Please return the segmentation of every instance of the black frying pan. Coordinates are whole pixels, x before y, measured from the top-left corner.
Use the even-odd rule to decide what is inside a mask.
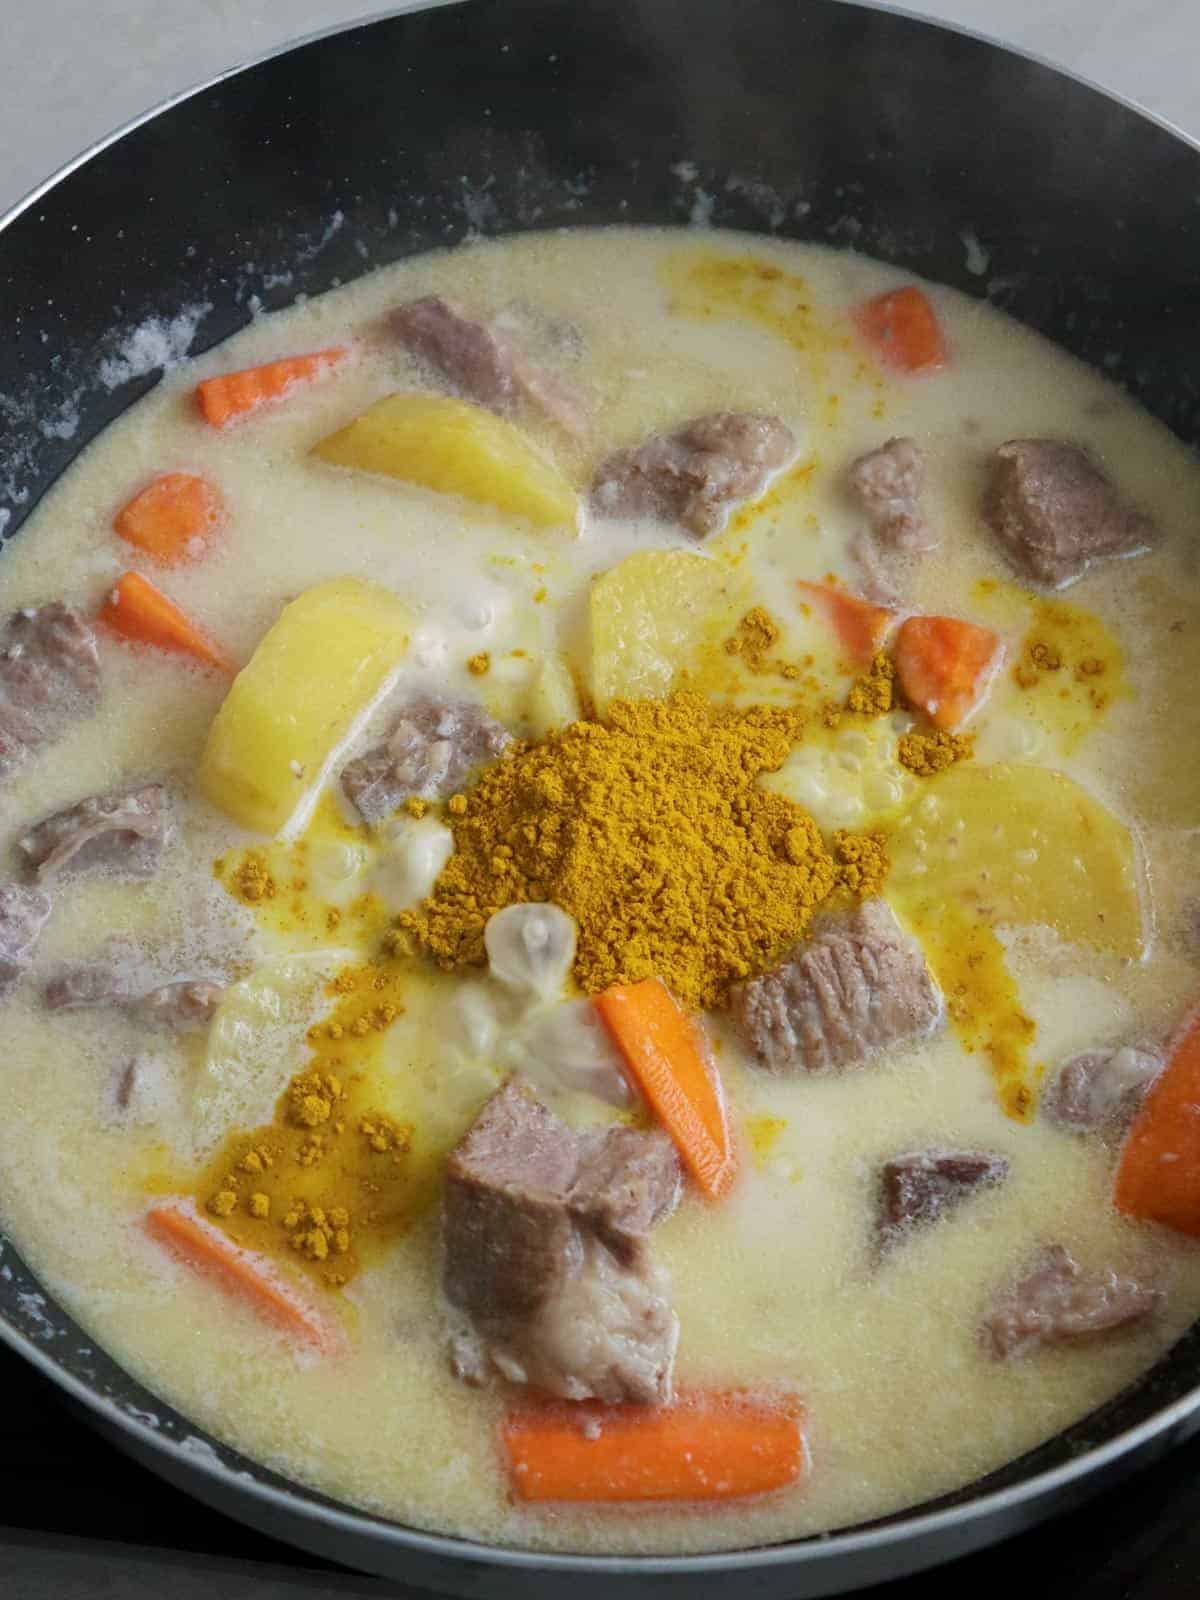
[[[686,223],[700,205],[714,223],[855,247],[994,302],[1115,378],[1189,443],[1200,439],[1200,149],[1117,99],[996,45],[903,15],[830,0],[480,0],[330,34],[209,85],[130,128],[17,208],[0,228],[0,521],[8,538],[82,446],[158,380],[156,369],[115,384],[131,328],[195,307],[193,349],[202,349],[244,326],[254,303],[276,308],[414,252],[482,233],[596,223]],[[1069,1505],[1200,1427],[1200,1342],[1194,1329],[1147,1376],[1090,1418],[968,1490],[836,1537],[711,1557],[588,1559],[504,1551],[405,1530],[300,1489],[204,1436],[122,1372],[40,1288],[11,1246],[0,1239],[0,1336],[55,1378],[119,1445],[202,1498],[267,1531],[352,1565],[470,1596],[629,1595],[668,1588],[702,1595],[729,1573],[747,1594],[813,1596],[898,1574],[972,1549]]]

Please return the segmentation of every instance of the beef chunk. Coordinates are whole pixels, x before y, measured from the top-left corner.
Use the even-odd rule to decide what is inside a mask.
[[[577,437],[587,429],[582,404],[565,383],[551,372],[529,359],[504,331],[467,318],[456,306],[438,296],[428,296],[399,307],[388,316],[387,327],[403,346],[461,395],[507,417],[527,406]]]
[[[1095,1337],[1141,1320],[1152,1313],[1160,1301],[1159,1292],[1109,1270],[1087,1274],[1060,1244],[1044,1248],[1030,1270],[1002,1293],[980,1330],[983,1349],[997,1361],[1024,1354],[1040,1346],[1055,1345]]]
[[[51,1010],[82,1009],[110,1006],[133,1007],[143,1019],[179,1033],[207,1025],[226,991],[223,984],[204,979],[179,979],[147,989],[149,976],[139,951],[124,941],[115,941],[104,954],[89,961],[63,967],[43,986],[43,1003]]]
[[[61,968],[43,987],[42,996],[45,1006],[51,1010],[68,1010],[127,1004],[136,997],[138,987],[135,972],[120,956],[112,955]]]
[[[620,1125],[580,1142],[580,1159],[568,1197],[568,1205],[575,1220],[595,1233],[621,1262],[628,1264],[635,1258],[640,1242],[657,1222],[675,1209],[680,1196],[682,1177],[679,1161],[670,1139],[662,1131],[644,1132]]]
[[[210,980],[194,979],[173,981],[158,987],[143,995],[137,1003],[138,1012],[148,1021],[177,1032],[191,1031],[206,1026],[210,1022],[226,992],[225,985]]]
[[[883,549],[907,552],[922,552],[936,548],[937,542],[924,518],[920,503],[924,477],[924,455],[912,439],[896,437],[889,440],[881,447],[858,458],[850,467],[847,480],[850,493],[866,514],[874,535]]]
[[[1064,1064],[1043,1095],[1041,1103],[1043,1114],[1062,1127],[1079,1132],[1107,1129],[1117,1131],[1131,1122],[1163,1065],[1162,1056],[1154,1051],[1132,1046],[1083,1053]]]
[[[904,1154],[882,1164],[879,1181],[879,1246],[885,1252],[901,1241],[910,1228],[926,1226],[940,1219],[981,1187],[996,1186],[1008,1176],[1009,1164],[1004,1157],[986,1151],[934,1149]]]
[[[617,451],[600,464],[592,486],[591,505],[598,516],[644,518],[678,524],[700,539],[719,528],[731,506],[762,493],[770,475],[791,460],[797,446],[792,432],[778,417],[745,413],[720,413],[695,419],[674,433],[658,436],[640,446]]]
[[[468,702],[445,703],[420,698],[406,705],[384,741],[347,764],[340,776],[345,795],[369,824],[386,820],[407,797],[442,798],[458,790],[471,769],[500,755],[512,740],[507,730],[479,707]]]
[[[1029,580],[1057,588],[1075,582],[1095,559],[1134,555],[1146,549],[1155,537],[1155,527],[1148,517],[1124,502],[1111,482],[1081,447],[1065,441],[1012,440],[995,451],[982,515],[1019,573]]]
[[[125,875],[141,878],[150,876],[157,870],[171,830],[166,788],[160,783],[150,783],[131,790],[89,797],[44,819],[18,839],[17,852],[40,881],[68,867],[73,871],[113,869]]]
[[[933,1030],[942,1017],[942,1000],[916,941],[903,931],[885,901],[874,898],[848,912],[828,914],[814,921],[810,937],[794,949],[774,971],[736,987],[731,998],[731,1010],[760,1065],[773,1072],[819,1071],[859,1066],[883,1050],[915,1040]]]
[[[13,883],[0,884],[0,999],[8,994],[30,964],[39,937],[52,909],[49,897],[39,889]]]
[[[38,607],[23,608],[11,615],[0,637],[0,779],[8,775],[27,754],[56,739],[71,720],[93,713],[99,701],[100,675],[95,635],[87,622],[66,603],[52,602]]]
[[[677,1326],[662,1279],[649,1258],[645,1235],[677,1202],[681,1180],[677,1157],[666,1138],[621,1127],[598,1134],[577,1134],[556,1118],[519,1080],[512,1079],[495,1094],[449,1159],[444,1204],[444,1285],[449,1302],[469,1317],[493,1364],[509,1378],[572,1399],[659,1402],[669,1399]]]

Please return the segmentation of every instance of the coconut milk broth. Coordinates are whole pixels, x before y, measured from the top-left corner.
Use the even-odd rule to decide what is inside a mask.
[[[281,932],[233,901],[213,878],[212,860],[246,839],[188,788],[224,684],[107,638],[101,713],[26,764],[0,795],[3,835],[83,795],[166,770],[180,795],[178,836],[153,886],[99,879],[62,886],[31,977],[6,1004],[0,1202],[5,1227],[50,1291],[140,1380],[214,1434],[290,1477],[403,1522],[505,1543],[577,1550],[692,1551],[784,1539],[871,1518],[966,1483],[1080,1418],[1151,1364],[1200,1312],[1200,1260],[1184,1240],[1125,1222],[1110,1207],[1112,1150],[1003,1115],[987,1072],[950,1033],[861,1074],[787,1082],[758,1075],[724,1034],[719,1055],[737,1123],[750,1130],[773,1118],[771,1140],[746,1138],[742,1182],[719,1211],[690,1198],[654,1235],[681,1323],[680,1380],[794,1384],[807,1404],[813,1470],[802,1487],[762,1501],[709,1510],[527,1510],[509,1502],[497,1449],[500,1395],[463,1388],[447,1371],[434,1209],[350,1285],[352,1348],[334,1364],[306,1365],[259,1323],[159,1253],[137,1227],[149,1193],[194,1165],[189,1099],[205,1044],[167,1041],[171,1089],[148,1126],[118,1130],[103,1115],[105,1085],[143,1041],[134,1023],[107,1011],[47,1014],[37,980],[119,932],[192,968],[232,962],[239,971],[314,936]],[[1194,634],[1198,587],[1191,544],[1200,470],[1180,443],[1095,374],[989,307],[929,286],[953,353],[946,372],[918,381],[890,378],[867,358],[844,313],[857,300],[902,281],[893,269],[850,255],[733,234],[643,230],[538,235],[417,258],[269,318],[173,373],[90,447],[45,500],[0,565],[2,609],[63,596],[91,612],[130,557],[111,535],[112,512],[153,473],[178,468],[212,475],[229,504],[229,525],[210,557],[162,581],[242,661],[288,599],[323,578],[356,573],[397,590],[417,615],[408,673],[514,717],[541,653],[578,647],[588,577],[644,545],[694,547],[673,529],[591,522],[577,541],[531,532],[445,497],[323,467],[308,450],[384,393],[420,382],[401,354],[368,339],[353,366],[225,434],[200,423],[189,398],[199,377],[343,340],[397,302],[434,291],[484,313],[508,307],[530,327],[583,333],[567,369],[595,397],[598,453],[710,409],[776,410],[794,429],[810,466],[703,548],[745,578],[785,628],[788,647],[829,657],[817,623],[794,603],[793,580],[849,571],[848,545],[859,520],[838,489],[847,461],[895,434],[913,434],[929,454],[927,511],[944,544],[916,578],[913,605],[990,621],[979,578],[1009,580],[977,517],[984,457],[1010,436],[1063,435],[1089,444],[1166,532],[1155,554],[1097,569],[1070,592],[1118,637],[1132,693],[1081,739],[1048,714],[1031,758],[1073,774],[1138,830],[1153,937],[1144,961],[1125,966],[1020,930],[1004,934],[1040,1062],[1170,1025],[1195,984],[1186,935],[1187,888],[1196,880]],[[991,1364],[974,1338],[988,1296],[1046,1239],[1062,1241],[1081,1261],[1153,1273],[1169,1290],[1166,1311],[1147,1327],[1095,1345]],[[992,1148],[1011,1159],[1009,1182],[908,1242],[879,1270],[871,1263],[872,1172],[888,1154],[937,1142]],[[414,979],[375,1060],[379,1104],[407,1105],[406,1083],[447,1084],[447,1117],[465,1127],[497,1074],[460,1047],[447,1068],[447,978]],[[802,281],[805,313],[785,331],[744,289],[747,260]],[[1012,758],[1020,708],[1006,676],[978,720],[981,757]],[[272,1064],[280,1088],[306,1057],[301,1025],[289,1059]],[[465,664],[482,649],[494,663],[482,681]]]

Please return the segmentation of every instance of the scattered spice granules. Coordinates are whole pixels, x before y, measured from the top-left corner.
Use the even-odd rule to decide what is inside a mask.
[[[917,776],[931,776],[946,770],[958,761],[968,758],[973,753],[974,737],[970,734],[957,734],[942,730],[930,732],[911,731],[901,736],[898,742],[899,763]]]

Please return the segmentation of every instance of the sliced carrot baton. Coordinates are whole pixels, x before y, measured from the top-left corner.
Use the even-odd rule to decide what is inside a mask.
[[[658,978],[649,978],[633,984],[613,986],[594,998],[595,1007],[618,1047],[631,1076],[675,1144],[684,1163],[703,1192],[714,1201],[727,1194],[737,1171],[720,1080],[709,1059],[698,1023],[685,1013]]]
[[[941,328],[933,308],[924,293],[913,284],[874,297],[860,304],[853,312],[853,318],[860,331],[885,363],[897,370],[911,374],[933,371],[945,365],[947,353]]]
[[[1114,1200],[1117,1210],[1130,1216],[1156,1221],[1187,1234],[1200,1237],[1200,1008],[1191,1014],[1173,1039],[1164,1071],[1153,1084],[1133,1124],[1124,1147],[1116,1175]]]
[[[295,1288],[286,1282],[265,1257],[235,1245],[223,1232],[200,1216],[191,1200],[179,1199],[157,1204],[146,1213],[143,1225],[151,1238],[180,1261],[301,1344],[322,1355],[335,1354],[342,1344],[335,1326]]]
[[[800,580],[797,585],[806,602],[820,611],[831,626],[855,666],[867,665],[881,647],[896,620],[892,611],[859,598],[831,585]]]
[[[906,619],[899,629],[893,652],[899,686],[909,703],[926,714],[937,728],[949,730],[959,726],[982,701],[1003,655],[1000,637],[989,629],[958,619],[938,616],[919,616]]]
[[[315,380],[343,362],[350,354],[350,346],[340,346],[278,360],[258,366],[215,376],[198,383],[195,390],[197,404],[204,419],[213,426],[222,427],[263,407],[283,400],[295,387]]]
[[[136,572],[127,572],[118,581],[98,613],[98,622],[130,641],[189,656],[205,665],[231,674],[235,669],[226,655],[177,605],[146,579]]]
[[[159,475],[120,509],[114,519],[114,529],[119,536],[163,566],[180,565],[200,558],[224,517],[221,499],[213,485],[204,478],[191,473],[173,472]]]
[[[504,1422],[502,1436],[510,1480],[516,1498],[529,1502],[718,1501],[763,1494],[797,1483],[808,1465],[802,1410],[793,1397],[756,1397],[736,1392],[697,1392],[682,1395],[665,1407],[550,1404],[516,1410]]]

